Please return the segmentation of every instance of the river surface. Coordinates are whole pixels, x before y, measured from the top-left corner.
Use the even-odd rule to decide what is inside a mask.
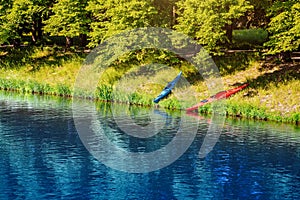
[[[300,199],[300,128],[292,125],[255,121],[250,121],[235,119],[226,119],[213,141],[208,135],[214,121],[208,117],[202,117],[190,116],[183,112],[123,105],[117,105],[87,102],[72,105],[72,101],[67,99],[0,92],[0,199],[185,199]],[[82,115],[74,113],[81,105],[94,107],[95,118],[88,118],[89,111]],[[81,125],[83,120],[90,121],[85,130],[90,130],[91,134],[86,135]],[[200,151],[208,140],[210,146],[204,154]],[[103,142],[104,138],[101,134],[105,135],[106,139],[110,140],[111,147]]]

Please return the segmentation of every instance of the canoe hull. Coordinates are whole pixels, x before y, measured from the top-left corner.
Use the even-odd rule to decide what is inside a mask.
[[[182,72],[181,72],[176,76],[175,80],[174,78],[171,82],[169,82],[162,92],[153,100],[155,104],[156,103],[157,103],[164,98],[170,94],[172,90],[175,86],[175,85],[179,80],[181,76]]]
[[[154,99],[154,103],[158,103],[160,100],[164,98],[171,93],[171,90],[170,89],[166,89],[162,91],[159,96],[158,96]]]
[[[224,99],[228,98],[238,92],[247,87],[250,84],[244,84],[240,86],[239,87],[224,91],[222,91],[212,96],[207,99],[203,100],[199,103],[191,107],[186,109],[187,112],[193,111],[204,105],[208,103],[210,103],[217,100]]]

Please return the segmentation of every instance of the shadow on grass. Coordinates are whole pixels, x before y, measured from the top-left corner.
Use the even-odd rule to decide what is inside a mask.
[[[249,64],[253,61],[261,59],[261,57],[258,52],[235,52],[233,53],[225,53],[227,54],[221,56],[217,56],[213,57],[213,59],[220,72],[222,76],[229,75],[233,74],[237,72],[242,71],[248,68]]]
[[[254,89],[262,88],[267,89],[271,83],[276,85],[280,83],[288,83],[289,81],[296,80],[300,80],[300,64],[294,63],[285,63],[281,64],[271,63],[266,63],[261,66],[260,70],[262,73],[261,75],[253,79],[249,80],[248,79],[249,87],[250,87]],[[267,71],[264,74],[263,71]]]
[[[64,49],[59,47],[54,47],[40,48],[27,46],[23,46],[18,48],[6,47],[0,49],[1,54],[0,55],[0,67],[8,69],[18,69],[27,65],[31,65],[32,69],[29,71],[38,71],[42,67],[56,67],[62,65],[65,61],[69,60],[74,57],[79,57],[83,58],[87,55],[83,53],[76,53],[69,51],[64,51]],[[39,54],[38,56],[35,54]]]

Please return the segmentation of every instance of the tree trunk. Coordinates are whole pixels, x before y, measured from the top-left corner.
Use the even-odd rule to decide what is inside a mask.
[[[72,46],[73,42],[73,39],[71,37],[67,36],[66,37],[66,49],[68,49]]]
[[[31,28],[31,32],[32,34],[31,39],[32,37],[32,42],[35,44],[37,41],[37,25],[36,21],[33,21]]]
[[[176,23],[176,10],[175,6],[172,6],[172,15],[171,24],[171,28],[173,28],[173,27]]]
[[[226,36],[228,40],[228,44],[229,43],[228,45],[233,44],[232,43],[232,39],[233,25],[231,24],[226,24],[225,27],[226,32]]]
[[[43,34],[42,25],[43,27],[42,22],[42,18],[39,18],[37,22],[37,38],[38,40],[42,40],[43,38]]]
[[[39,18],[35,20],[34,20],[32,24],[31,30],[32,34],[31,39],[32,37],[32,41],[35,45],[38,41],[42,40],[42,35],[43,31],[42,30],[42,20],[43,19]]]
[[[79,38],[80,36],[80,45],[81,47],[85,47],[87,44],[87,35],[85,34],[80,34]]]

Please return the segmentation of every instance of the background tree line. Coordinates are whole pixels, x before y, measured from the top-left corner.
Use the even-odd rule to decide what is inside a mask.
[[[80,41],[80,46],[94,47],[107,38],[122,31],[134,28],[151,26],[158,27],[170,28],[189,35],[195,39],[209,51],[216,54],[225,50],[243,46],[239,45],[239,35],[256,35],[258,38],[265,34],[264,38],[259,42],[273,54],[298,50],[300,45],[300,0],[0,0],[0,45],[11,44],[18,46],[30,37],[29,45],[44,45],[51,36],[60,36],[65,38],[65,44],[68,49],[72,44],[75,37]],[[250,44],[247,48],[257,48]]]

